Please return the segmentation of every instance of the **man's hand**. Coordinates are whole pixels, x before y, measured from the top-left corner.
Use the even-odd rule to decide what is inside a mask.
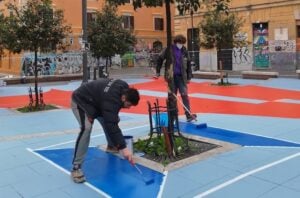
[[[120,151],[120,152],[123,156],[126,160],[127,159],[133,166],[134,162],[132,153],[127,147],[121,150]]]

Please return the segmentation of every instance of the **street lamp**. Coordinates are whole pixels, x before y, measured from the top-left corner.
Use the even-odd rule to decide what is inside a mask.
[[[82,56],[83,74],[83,83],[87,82],[88,81],[87,58],[87,51],[86,47],[87,41],[87,0],[82,0],[82,29],[83,33],[82,38],[82,43],[84,47],[83,51],[81,52],[83,53]]]
[[[192,25],[191,32],[191,44],[192,58],[192,62],[194,65],[195,67],[195,62],[194,47],[194,31],[193,16],[193,12],[194,14],[193,7],[190,12],[191,18],[191,27]]]

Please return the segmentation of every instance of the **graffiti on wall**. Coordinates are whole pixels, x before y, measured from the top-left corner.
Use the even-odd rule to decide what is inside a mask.
[[[269,42],[269,47],[270,52],[296,52],[296,41],[294,40],[272,40],[270,41]]]
[[[271,40],[273,41],[269,41],[270,53],[270,61],[273,68],[279,71],[295,70],[296,60],[296,41],[294,40]]]
[[[38,75],[56,75],[71,74],[75,74],[82,73],[82,54],[79,52],[67,52],[69,53],[55,54],[42,54],[38,56],[37,63],[37,69]],[[26,76],[34,76],[34,53],[25,53],[22,59],[21,66],[22,73]],[[100,65],[105,65],[106,60],[101,58],[98,63],[98,60],[89,55],[88,56],[88,67],[94,67]],[[120,56],[116,55],[116,56],[112,58],[112,64],[121,65],[121,60]]]
[[[247,65],[252,64],[252,53],[249,49],[248,46],[245,46],[241,47],[234,47],[233,49],[232,60],[233,58],[233,64],[242,65]]]

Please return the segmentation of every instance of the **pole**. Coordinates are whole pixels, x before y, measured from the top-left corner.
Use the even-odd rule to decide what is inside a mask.
[[[193,11],[192,9],[190,13],[191,17],[191,27],[192,25],[191,34],[191,43],[192,57],[193,64],[195,64],[195,60],[194,49],[194,31],[193,16]]]
[[[87,0],[82,0],[82,29],[83,33],[82,38],[82,43],[84,47],[82,56],[83,56],[82,60],[83,70],[83,83],[84,83],[88,81],[87,59],[87,53],[86,46],[88,42],[87,41]]]

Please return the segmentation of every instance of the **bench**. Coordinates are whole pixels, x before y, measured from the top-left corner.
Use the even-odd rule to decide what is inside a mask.
[[[221,75],[221,73],[219,72],[208,72],[200,71],[197,71],[193,72],[193,78],[206,79],[219,79]]]
[[[270,78],[276,78],[280,75],[279,74],[278,72],[264,71],[242,71],[242,78],[247,79],[261,79],[266,80]]]
[[[298,78],[300,78],[300,69],[298,69],[297,71],[296,69],[296,74],[298,74]]]

